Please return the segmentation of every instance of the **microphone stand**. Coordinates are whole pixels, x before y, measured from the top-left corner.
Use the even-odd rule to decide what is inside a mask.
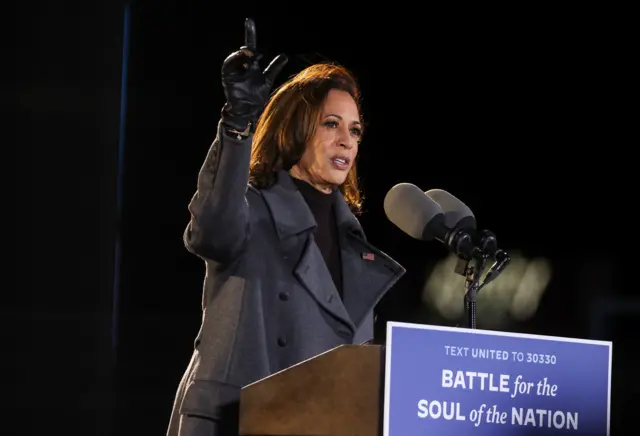
[[[476,329],[476,298],[480,288],[479,279],[483,272],[486,265],[486,260],[483,254],[480,258],[468,259],[459,258],[455,271],[459,274],[465,277],[465,289],[464,304],[467,321],[467,328]],[[475,260],[474,264],[471,263]]]
[[[473,251],[471,257],[459,257],[455,269],[456,273],[465,277],[465,290],[464,304],[467,320],[468,328],[472,329],[476,329],[476,300],[478,292],[487,284],[493,280],[501,273],[511,260],[507,253],[503,250],[497,249],[496,239],[494,234],[486,230],[482,233],[480,248]],[[484,281],[480,284],[480,280],[490,258],[496,260],[485,277]]]

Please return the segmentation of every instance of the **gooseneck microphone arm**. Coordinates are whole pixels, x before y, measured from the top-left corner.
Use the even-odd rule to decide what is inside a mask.
[[[478,290],[485,286],[496,278],[506,267],[510,263],[511,259],[509,255],[503,250],[498,250],[495,255],[495,262],[486,275],[483,282],[480,286]]]
[[[488,230],[484,230],[481,235],[477,250],[472,257],[458,256],[458,264],[456,265],[455,272],[465,277],[465,286],[466,290],[464,300],[465,310],[467,317],[468,328],[476,329],[476,301],[478,292],[486,285],[495,279],[504,269],[510,263],[510,258],[504,250],[498,249],[495,235]],[[483,281],[480,280],[489,260],[494,260],[494,263],[487,273]]]

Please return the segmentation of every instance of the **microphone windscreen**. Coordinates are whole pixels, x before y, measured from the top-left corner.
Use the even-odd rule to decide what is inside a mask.
[[[445,225],[451,229],[458,227],[463,228],[471,228],[475,229],[476,225],[476,221],[473,213],[469,207],[457,198],[448,192],[441,189],[432,189],[425,192],[426,195],[437,203],[441,207],[444,217]]]
[[[384,201],[384,210],[389,220],[404,232],[416,239],[424,240],[423,233],[428,223],[442,213],[440,206],[423,192],[419,187],[409,183],[399,183],[391,188],[386,195]]]

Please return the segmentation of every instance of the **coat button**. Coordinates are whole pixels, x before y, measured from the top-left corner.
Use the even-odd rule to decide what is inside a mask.
[[[282,347],[286,346],[287,342],[286,338],[282,337],[279,337],[277,340],[278,345]]]
[[[327,298],[327,303],[332,303],[334,297],[333,294],[330,294]]]
[[[280,292],[279,294],[279,298],[281,301],[285,301],[289,300],[289,293],[287,292]]]

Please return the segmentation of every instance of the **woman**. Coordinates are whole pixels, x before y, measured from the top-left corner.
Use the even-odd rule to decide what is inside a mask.
[[[223,61],[222,78],[226,99],[216,137],[199,173],[197,191],[189,206],[191,218],[184,235],[186,248],[207,263],[202,305],[203,320],[190,364],[180,383],[169,428],[168,435],[237,435],[237,403],[241,387],[342,344],[363,343],[373,338],[373,307],[405,271],[401,266],[367,242],[355,214],[361,209],[355,164],[363,129],[359,104],[359,91],[351,74],[342,67],[316,64],[299,73],[269,97],[274,78],[287,60],[281,54],[262,72],[255,49],[255,28],[251,19],[246,22],[246,45]]]

